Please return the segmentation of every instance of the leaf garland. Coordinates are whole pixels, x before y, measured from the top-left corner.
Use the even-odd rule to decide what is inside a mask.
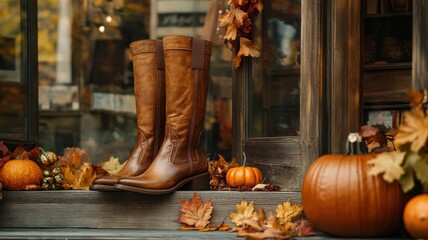
[[[226,45],[230,50],[238,49],[237,53],[234,52],[231,59],[235,69],[240,66],[242,56],[260,57],[260,51],[253,40],[254,22],[255,17],[262,11],[263,5],[261,0],[229,0],[229,5],[235,8],[231,11],[227,12],[219,17],[219,26],[225,28],[226,32],[224,37]]]

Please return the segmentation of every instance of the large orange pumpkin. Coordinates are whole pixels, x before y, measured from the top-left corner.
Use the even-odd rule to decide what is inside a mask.
[[[237,187],[244,186],[253,187],[258,184],[262,182],[262,174],[260,170],[258,168],[246,166],[239,166],[241,167],[236,167],[229,169],[226,175],[226,181],[229,186],[233,187]]]
[[[41,168],[33,161],[29,160],[8,160],[3,166],[0,170],[0,181],[3,185],[3,189],[8,190],[24,190],[27,185],[33,184],[37,184],[41,181],[43,177]]]
[[[418,239],[428,239],[428,194],[422,194],[414,197],[409,201],[405,207],[403,216],[404,220],[404,224],[406,229],[411,236]]]
[[[324,155],[313,162],[305,175],[302,190],[302,203],[305,214],[308,218],[316,227],[322,231],[332,235],[344,237],[371,237],[387,235],[400,229],[403,210],[405,202],[405,197],[398,183],[387,183],[379,176],[369,176],[367,172],[369,168],[367,161],[373,158],[376,155],[364,154],[360,151],[361,138],[353,136],[352,139],[356,138],[352,146],[352,154],[359,153],[356,155]]]

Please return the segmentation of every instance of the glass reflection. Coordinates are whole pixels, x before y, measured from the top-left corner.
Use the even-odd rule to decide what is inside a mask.
[[[265,3],[260,24],[262,26],[258,38],[261,43],[262,55],[260,59],[254,59],[253,72],[254,77],[251,82],[250,105],[250,137],[299,136],[299,113],[300,109],[299,105],[300,79],[300,56],[301,0],[273,0]]]

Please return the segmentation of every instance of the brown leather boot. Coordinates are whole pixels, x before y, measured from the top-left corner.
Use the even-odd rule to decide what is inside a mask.
[[[107,191],[110,190],[117,190],[114,186],[121,177],[137,176],[145,172],[148,168],[157,154],[163,141],[165,126],[165,77],[163,43],[159,40],[140,40],[130,44],[134,73],[134,87],[136,103],[136,113],[138,133],[137,134],[137,141],[131,154],[124,167],[115,176],[103,176],[96,179],[92,182],[91,190]]]
[[[181,36],[168,36],[163,39],[164,46],[166,85],[166,117],[165,138],[160,151],[147,171],[138,176],[121,178],[115,187],[119,189],[150,194],[165,194],[173,192],[185,185],[190,186],[192,190],[203,189],[208,189],[209,183],[208,164],[203,146],[200,142],[200,136],[203,129],[206,105],[207,87],[212,43],[201,39]]]

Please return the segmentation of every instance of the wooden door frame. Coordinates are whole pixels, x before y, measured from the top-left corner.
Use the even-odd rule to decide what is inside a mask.
[[[322,154],[336,152],[342,154],[345,150],[345,142],[347,134],[352,131],[357,131],[360,123],[361,107],[360,101],[361,97],[360,87],[361,83],[361,0],[351,1],[345,0],[302,1],[302,46],[301,83],[300,94],[300,130],[301,134],[297,141],[300,147],[301,178],[314,160]],[[296,137],[266,138],[249,138],[248,129],[250,80],[252,75],[252,60],[247,58],[239,69],[233,72],[233,146],[232,155],[241,163],[244,146],[251,147],[256,145],[260,148],[272,149],[268,147],[273,144],[279,148],[283,147],[282,143],[296,142]]]

